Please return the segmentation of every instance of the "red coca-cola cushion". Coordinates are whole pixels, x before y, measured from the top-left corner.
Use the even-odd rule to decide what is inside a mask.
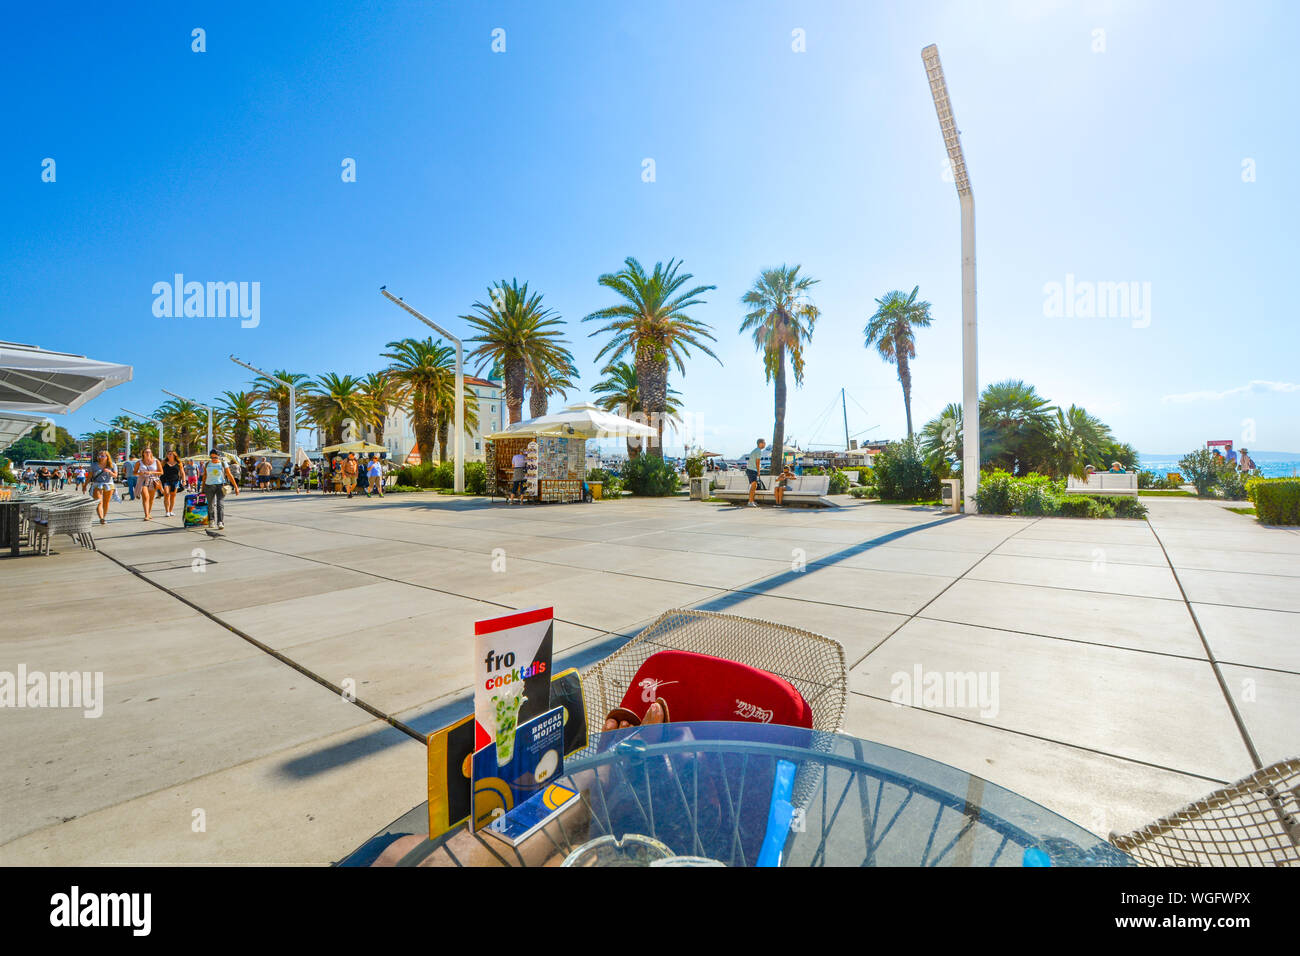
[[[742,663],[693,652],[666,650],[652,655],[638,669],[620,705],[643,718],[650,704],[661,697],[667,702],[670,721],[746,721],[809,728],[813,727],[813,715],[810,707],[798,690],[787,680],[771,673]]]

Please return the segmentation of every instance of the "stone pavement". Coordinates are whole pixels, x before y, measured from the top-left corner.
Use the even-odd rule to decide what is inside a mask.
[[[796,625],[842,642],[850,667],[850,700],[844,731],[944,761],[1028,796],[1100,834],[1132,828],[1271,761],[1300,752],[1300,533],[1263,527],[1212,502],[1149,498],[1150,522],[957,516],[929,509],[851,501],[831,511],[748,509],[674,499],[523,508],[424,494],[373,500],[249,493],[229,501],[225,536],[181,529],[177,518],[142,523],[137,506],[117,504],[93,554],[61,541],[58,556],[0,559],[0,671],[100,671],[104,680],[103,716],[90,720],[74,709],[0,710],[0,739],[12,770],[0,783],[0,863],[328,863],[424,799],[424,753],[417,736],[469,712],[471,662],[466,650],[475,620],[521,608],[554,605],[558,663],[584,665],[602,657],[669,607],[698,607]],[[984,700],[909,692],[932,677],[960,691],[964,674],[985,690]]]

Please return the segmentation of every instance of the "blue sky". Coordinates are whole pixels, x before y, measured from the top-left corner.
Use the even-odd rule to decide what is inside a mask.
[[[0,152],[0,337],[132,364],[136,378],[59,421],[78,434],[125,407],[156,408],[166,388],[206,398],[248,381],[229,353],[261,366],[360,374],[380,367],[384,343],[424,329],[377,294],[383,284],[452,330],[493,279],[525,279],[567,321],[584,389],[599,379],[586,314],[612,301],[595,279],[633,254],[647,264],[677,256],[698,281],[717,286],[696,315],[714,326],[722,365],[700,355],[674,381],[705,442],[734,455],[771,430],[772,394],[750,340],[739,336],[740,298],[764,266],[795,262],[820,280],[815,297],[821,312],[802,389],[791,391],[787,432],[806,444],[843,442],[837,392],[848,389],[850,431],[870,439],[905,432],[898,378],[861,340],[875,297],[919,285],[936,321],[917,335],[913,415],[918,425],[961,396],[959,211],[919,53],[930,41],[939,44],[977,201],[981,384],[1023,377],[1054,402],[1082,404],[1145,452],[1184,451],[1216,437],[1267,450],[1300,450],[1300,339],[1292,296],[1300,190],[1291,44],[1300,31],[1300,7],[1292,4],[1024,3],[403,3],[43,5],[9,9],[4,29],[5,149]],[[245,330],[236,319],[154,319],[152,285],[179,272],[191,280],[261,282],[261,324]],[[1149,282],[1149,317],[1088,318],[1047,316],[1045,284]],[[193,28],[206,30],[206,53],[191,52]],[[343,159],[356,159],[356,183],[341,181]],[[56,182],[41,182],[44,158],[56,160]],[[492,52],[495,28],[505,29],[505,53]],[[655,182],[642,181],[643,159],[655,160]],[[806,52],[793,51],[793,30],[803,30]]]

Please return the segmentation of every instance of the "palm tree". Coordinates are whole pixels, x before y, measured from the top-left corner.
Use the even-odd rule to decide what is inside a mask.
[[[373,428],[376,444],[384,444],[386,418],[390,407],[400,404],[401,387],[388,370],[368,373],[363,380],[362,389],[373,405],[375,410],[369,425]]]
[[[282,381],[291,382],[294,386],[299,404],[303,406],[316,385],[308,375],[279,369],[272,372],[272,377],[260,376],[253,381],[254,391],[262,398],[276,405],[279,430],[279,449],[288,451],[290,445],[290,425],[289,416],[290,390]]]
[[[536,418],[547,414],[549,407],[549,397],[554,394],[567,398],[567,390],[576,387],[570,376],[578,378],[577,368],[571,364],[560,366],[539,363],[528,378],[530,418]]]
[[[387,371],[396,387],[396,403],[409,410],[421,460],[426,463],[432,462],[434,444],[438,445],[440,461],[446,461],[448,431],[454,426],[455,382],[454,349],[431,337],[423,340],[411,338],[387,343],[388,352],[382,353],[391,363]],[[467,382],[464,386],[465,430],[469,434],[477,425],[477,396]]]
[[[250,430],[249,437],[250,444],[254,449],[277,448],[278,436],[277,431],[265,425],[256,425]]]
[[[625,362],[615,362],[606,366],[602,371],[606,378],[592,386],[591,392],[599,397],[593,403],[604,410],[628,417],[637,412],[643,412],[640,402],[637,376],[635,366]],[[664,415],[675,431],[680,412],[679,400],[680,394],[676,389],[668,388]],[[638,456],[641,446],[641,439],[628,436],[626,440],[628,460]]]
[[[986,387],[980,398],[980,439],[982,460],[1017,475],[1027,474],[1037,465],[1048,466],[1052,457],[1051,434],[1052,414],[1057,410],[1031,386],[1020,380],[1006,380]]]
[[[218,401],[216,417],[234,445],[237,454],[245,454],[249,449],[249,438],[254,427],[266,424],[268,407],[265,401],[258,393],[249,391],[232,392],[227,390]]]
[[[870,348],[874,345],[884,361],[897,365],[899,381],[903,390],[908,438],[912,438],[913,430],[910,406],[911,388],[911,375],[909,361],[916,356],[914,329],[929,326],[932,321],[929,302],[917,301],[920,286],[916,286],[909,295],[899,291],[892,291],[882,298],[875,300],[879,308],[870,318],[864,330],[865,347]]]
[[[963,409],[959,403],[949,403],[937,417],[929,421],[923,428],[921,434],[921,450],[929,467],[942,477],[947,477],[951,470],[952,462],[960,462],[962,458],[963,440]]]
[[[796,386],[802,385],[804,373],[804,345],[810,341],[819,311],[809,298],[809,290],[819,280],[799,275],[800,266],[782,266],[762,271],[749,292],[742,297],[742,303],[751,307],[740,327],[740,333],[752,332],[755,347],[763,356],[766,381],[774,381],[774,428],[771,458],[771,474],[780,474],[784,465],[783,452],[787,395],[785,369],[787,352]]]
[[[667,408],[669,360],[685,375],[684,361],[693,346],[721,363],[716,355],[702,340],[716,341],[709,325],[688,316],[685,309],[704,302],[698,296],[717,287],[700,285],[681,293],[681,288],[694,277],[688,273],[678,274],[680,262],[657,263],[649,275],[636,258],[628,257],[621,272],[601,275],[597,282],[620,295],[624,301],[589,314],[582,321],[601,321],[607,323],[591,335],[609,334],[611,338],[595,357],[597,363],[608,354],[610,362],[617,362],[630,355],[635,366],[643,411],[657,418],[659,441],[648,453],[655,457],[662,457],[662,418]]]
[[[1055,421],[1052,425],[1051,444],[1057,476],[1067,476],[1084,477],[1087,465],[1101,460],[1105,444],[1111,440],[1110,430],[1103,422],[1087,413],[1083,408],[1071,404],[1067,412],[1057,407]]]
[[[525,387],[530,377],[535,377],[541,367],[550,366],[563,368],[572,366],[572,356],[568,351],[557,327],[563,324],[561,319],[550,310],[543,307],[541,293],[529,293],[527,283],[500,281],[489,288],[489,303],[475,302],[472,307],[475,313],[461,317],[480,332],[468,341],[482,343],[466,357],[479,360],[477,374],[491,362],[503,370],[505,400],[511,425],[521,420]]]
[[[154,412],[154,416],[163,420],[168,434],[172,436],[174,445],[181,456],[190,455],[195,438],[200,434],[206,434],[206,412],[189,401],[173,398]]]
[[[315,421],[324,429],[328,444],[341,443],[346,423],[360,428],[373,419],[373,405],[363,389],[363,380],[350,375],[340,375],[331,372],[320,376],[313,384],[316,390],[306,397],[305,403]]]

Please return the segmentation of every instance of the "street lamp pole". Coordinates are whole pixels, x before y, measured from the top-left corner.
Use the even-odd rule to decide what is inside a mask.
[[[974,201],[960,140],[960,132],[955,123],[945,79],[936,44],[932,44],[922,49],[922,57],[959,197],[961,215],[963,370],[963,451],[962,484],[966,514],[977,514],[976,493],[978,489],[980,463],[977,352],[975,246],[975,222]]]
[[[205,458],[213,447],[213,407],[192,399],[187,398],[164,388],[164,393],[182,401],[185,401],[202,408],[206,409],[208,414],[207,435],[207,443],[203,450]]]
[[[464,461],[465,455],[463,346],[460,339],[445,330],[397,297],[388,292],[385,287],[381,287],[381,294],[394,303],[454,343],[456,352],[455,369],[455,430],[454,491],[458,494],[464,493]]]
[[[231,361],[269,380],[278,382],[288,388],[290,393],[289,418],[289,453],[291,465],[296,466],[296,389],[292,382],[280,379],[266,372],[256,368],[240,360],[232,354],[229,357]]]
[[[139,419],[155,423],[158,427],[159,447],[159,457],[160,459],[165,457],[163,420],[152,418],[130,410],[123,407],[121,410]]]
[[[131,458],[131,439],[132,431],[124,426],[117,426],[94,417],[93,420],[108,427],[124,431],[126,434],[126,459],[128,462]]]

